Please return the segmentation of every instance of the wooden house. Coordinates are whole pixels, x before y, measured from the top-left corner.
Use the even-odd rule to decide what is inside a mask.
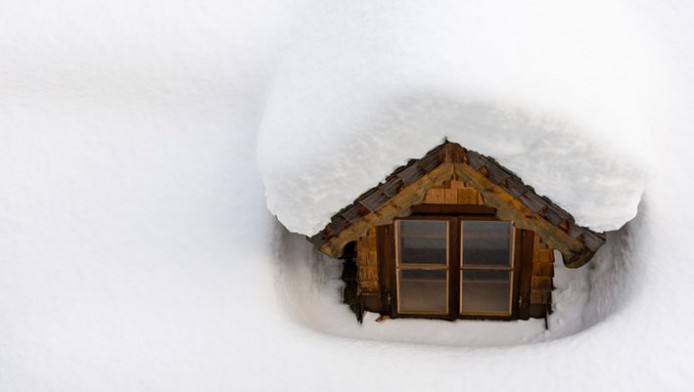
[[[605,241],[605,235],[577,225],[570,214],[547,198],[538,195],[516,175],[492,159],[453,143],[445,142],[419,159],[410,161],[335,215],[324,229],[309,239],[325,255],[346,260],[343,277],[347,282],[345,298],[360,319],[365,310],[392,317],[421,317],[453,320],[461,318],[510,320],[546,317],[551,310],[554,269],[554,250],[560,251],[565,266],[575,268],[585,265]]]

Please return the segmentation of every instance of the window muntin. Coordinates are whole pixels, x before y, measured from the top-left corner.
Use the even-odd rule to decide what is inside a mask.
[[[396,263],[397,307],[397,313],[444,315],[449,314],[448,284],[449,272],[449,222],[445,220],[398,220],[395,224],[396,246]]]
[[[460,299],[460,314],[465,315],[511,315],[512,309],[513,263],[513,228],[510,222],[496,221],[482,221],[466,220],[461,222],[460,242],[461,246]]]
[[[511,222],[488,220],[471,220],[441,218],[437,219],[404,219],[395,221],[395,251],[396,305],[398,314],[443,315],[450,314],[449,286],[459,284],[459,308],[457,312],[462,316],[511,316],[514,272],[513,258],[514,248],[514,229]],[[458,261],[453,264],[455,269],[459,267],[459,273],[451,276],[449,258],[451,247],[457,247],[459,251]],[[450,237],[450,223],[460,222],[458,236]]]

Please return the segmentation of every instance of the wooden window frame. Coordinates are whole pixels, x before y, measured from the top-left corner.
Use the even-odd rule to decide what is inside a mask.
[[[512,222],[508,222],[511,226],[511,274],[509,278],[510,314],[492,313],[463,313],[461,307],[462,283],[462,249],[463,243],[461,235],[463,221],[500,221],[493,213],[493,209],[481,210],[476,210],[470,214],[457,214],[461,209],[455,209],[447,214],[445,209],[437,209],[435,213],[416,213],[410,216],[397,219],[390,225],[383,228],[381,238],[385,241],[382,247],[393,249],[385,254],[392,256],[381,259],[382,276],[389,278],[384,281],[383,299],[383,310],[393,318],[425,318],[454,320],[463,319],[511,320],[518,319],[519,303],[519,288],[521,284],[521,275],[527,275],[528,271],[524,271],[525,267],[521,261],[529,256],[524,254],[529,252],[532,258],[532,249],[524,249],[524,245],[521,241],[521,234],[526,231],[517,229]],[[397,272],[397,266],[399,254],[398,221],[405,220],[428,220],[447,221],[448,260],[447,265],[447,306],[449,310],[446,314],[425,312],[400,312],[398,308],[399,300],[399,286]],[[457,272],[458,277],[454,279],[453,274]]]
[[[459,233],[458,239],[460,250],[460,259],[459,280],[460,290],[458,294],[460,298],[459,313],[462,316],[477,317],[512,317],[514,312],[514,303],[515,277],[516,273],[515,268],[517,260],[515,256],[516,240],[516,229],[512,221],[497,221],[507,223],[509,227],[509,254],[508,252],[509,263],[509,267],[503,266],[465,266],[463,258],[464,242],[465,231],[463,223],[466,222],[486,221],[477,219],[464,219],[458,218]],[[509,290],[508,311],[504,312],[476,312],[464,311],[462,302],[463,294],[463,274],[465,270],[470,271],[507,271],[509,274]]]
[[[451,250],[451,220],[438,217],[422,216],[424,217],[411,217],[399,219],[394,222],[395,258],[393,266],[395,287],[395,311],[400,316],[420,317],[425,316],[433,318],[449,318],[451,303]],[[430,265],[412,264],[403,266],[400,262],[400,258],[401,253],[399,235],[400,227],[399,222],[408,220],[413,221],[434,221],[446,223],[446,247],[447,251],[445,268],[438,267]],[[398,273],[401,270],[446,270],[446,312],[421,311],[400,311],[400,279]]]

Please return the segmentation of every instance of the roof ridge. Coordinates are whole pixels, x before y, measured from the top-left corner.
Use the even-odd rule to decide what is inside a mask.
[[[488,181],[497,186],[528,209],[554,227],[585,246],[590,254],[585,254],[575,261],[576,267],[584,264],[605,241],[605,235],[576,224],[573,216],[545,195],[538,195],[533,187],[525,184],[519,176],[499,163],[496,159],[465,148],[446,139],[443,143],[431,149],[422,158],[409,160],[407,164],[398,167],[381,182],[358,197],[350,204],[338,211],[324,229],[310,237],[310,241],[320,248],[347,228],[363,219],[371,214],[375,214],[404,188],[418,181],[443,164],[459,164],[467,165],[484,176]],[[564,260],[571,267],[572,260]],[[453,171],[454,177],[457,172]]]

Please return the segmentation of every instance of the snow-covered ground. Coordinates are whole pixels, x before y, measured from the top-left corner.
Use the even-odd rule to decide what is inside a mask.
[[[521,6],[511,2],[402,2],[395,5],[384,2],[166,2],[147,0],[115,2],[26,3],[11,0],[0,4],[0,390],[56,391],[131,390],[464,390],[690,390],[694,379],[690,281],[694,280],[690,243],[694,188],[690,175],[694,90],[694,7],[683,1],[532,2]],[[447,323],[428,321],[366,321],[361,327],[339,302],[338,266],[318,256],[300,235],[289,233],[268,210],[268,206],[292,231],[315,232],[334,209],[342,207],[398,165],[438,144],[444,136],[495,157],[592,227],[616,229],[639,211],[635,219],[613,234],[587,270],[560,271],[557,311],[547,333],[540,323]]]

